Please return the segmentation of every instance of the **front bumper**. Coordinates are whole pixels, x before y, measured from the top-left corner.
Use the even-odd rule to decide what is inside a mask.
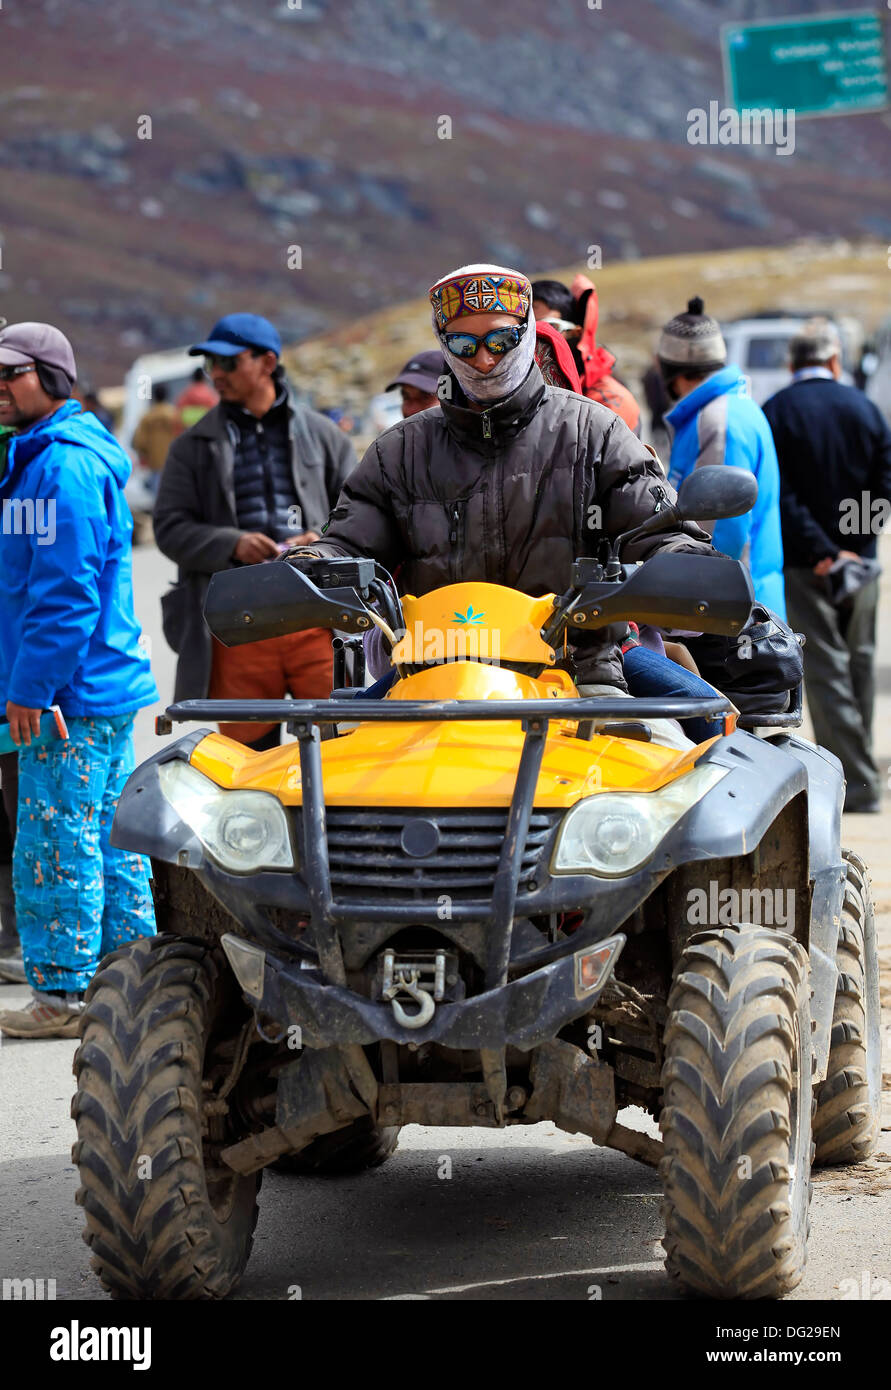
[[[560,959],[494,990],[464,1000],[440,1003],[427,1026],[409,1029],[397,1023],[389,1003],[369,999],[345,987],[326,983],[320,970],[304,969],[266,954],[262,996],[254,1002],[283,1028],[297,1024],[302,1045],[314,1048],[354,1044],[368,1045],[381,1041],[418,1045],[431,1042],[458,1050],[511,1046],[527,1051],[554,1037],[566,1024],[588,1012],[606,985],[626,938],[619,933],[601,944],[614,946],[609,963],[595,987],[580,994],[577,989],[575,956]]]

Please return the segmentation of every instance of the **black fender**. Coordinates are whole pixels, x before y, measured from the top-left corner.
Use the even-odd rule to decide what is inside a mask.
[[[837,979],[836,956],[846,882],[846,868],[841,851],[841,823],[845,785],[843,769],[839,760],[826,749],[797,736],[781,735],[769,741],[802,763],[808,773],[808,818],[809,870],[813,888],[808,946],[810,963],[811,1005],[815,1067],[814,1081],[824,1080],[827,1071]]]
[[[203,847],[191,828],[176,813],[161,791],[158,769],[162,764],[176,760],[189,762],[193,749],[213,731],[204,727],[166,745],[138,766],[127,779],[117,805],[109,838],[113,847],[145,855],[183,866],[196,868],[204,863]]]

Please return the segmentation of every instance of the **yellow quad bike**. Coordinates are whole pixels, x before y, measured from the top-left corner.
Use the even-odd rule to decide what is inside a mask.
[[[285,721],[297,741],[262,753],[204,729],[168,744],[132,774],[116,811],[113,843],[152,856],[159,934],[111,953],[91,984],[76,1061],[79,1191],[94,1268],[113,1297],[146,1299],[222,1298],[234,1288],[249,1258],[263,1166],[308,1173],[358,1172],[389,1157],[402,1125],[505,1127],[547,1121],[661,1169],[667,1270],[689,1290],[720,1298],[781,1296],[802,1278],[814,1138],[824,1162],[852,1162],[869,1154],[878,1128],[878,971],[866,869],[838,846],[843,782],[838,762],[792,732],[799,715],[766,716],[747,732],[727,699],[583,698],[556,664],[568,633],[636,619],[662,627],[736,634],[750,615],[751,582],[735,560],[662,553],[638,567],[619,564],[621,537],[605,565],[578,561],[568,591],[535,598],[487,583],[459,583],[400,603],[372,560],[314,561],[304,572],[281,562],[215,576],[205,609],[212,631],[230,644],[320,625],[360,637],[374,623],[389,631],[400,680],[379,700],[337,690],[329,701],[185,701],[168,709],[158,732],[183,719]],[[697,470],[675,506],[649,519],[643,531],[748,509],[750,475],[724,468]],[[684,751],[654,743],[648,720],[718,714],[724,733]],[[625,1107],[638,1107],[659,1121],[661,1140],[619,1121]]]

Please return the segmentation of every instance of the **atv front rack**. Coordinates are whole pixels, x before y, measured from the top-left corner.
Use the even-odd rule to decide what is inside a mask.
[[[333,899],[329,862],[319,726],[343,723],[394,722],[520,722],[525,735],[490,903],[480,905],[490,922],[484,989],[498,989],[507,982],[513,925],[521,866],[516,847],[525,843],[551,719],[589,724],[594,720],[628,722],[652,719],[730,716],[734,707],[725,696],[681,699],[599,697],[514,701],[480,700],[445,701],[365,700],[354,711],[349,700],[186,700],[173,704],[156,721],[157,734],[170,734],[174,722],[193,721],[283,723],[298,740],[301,777],[304,850],[301,870],[311,905],[310,922],[324,973],[331,984],[346,984],[344,962],[335,926],[345,910]]]

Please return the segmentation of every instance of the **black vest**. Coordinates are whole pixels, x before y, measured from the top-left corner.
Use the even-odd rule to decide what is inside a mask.
[[[290,535],[303,529],[292,471],[287,395],[283,391],[261,420],[238,407],[228,407],[227,422],[234,449],[234,483],[237,523],[242,530],[262,532],[277,541],[283,541]]]

